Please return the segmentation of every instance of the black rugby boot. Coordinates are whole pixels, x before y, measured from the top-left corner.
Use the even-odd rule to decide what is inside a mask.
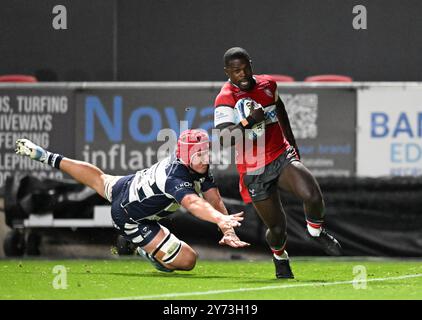
[[[306,232],[308,237],[308,238],[317,243],[322,250],[328,255],[333,256],[338,256],[342,255],[342,248],[339,242],[331,235],[324,229],[323,229],[318,237],[314,237],[310,235],[308,231]]]
[[[279,260],[274,257],[273,256],[273,261],[275,266],[276,276],[279,279],[294,279],[294,276],[291,269],[288,259]]]

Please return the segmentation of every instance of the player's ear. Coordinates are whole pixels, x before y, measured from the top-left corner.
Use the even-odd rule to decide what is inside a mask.
[[[224,71],[227,77],[228,76],[229,78],[228,70],[227,66],[224,66]]]
[[[252,60],[249,60],[250,66],[252,70],[252,64],[253,66]]]

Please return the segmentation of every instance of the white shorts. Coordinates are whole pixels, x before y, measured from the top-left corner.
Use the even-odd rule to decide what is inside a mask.
[[[124,176],[119,176],[107,175],[106,173],[104,180],[104,193],[107,200],[111,203],[112,201],[112,189],[115,184],[119,179],[123,177]]]

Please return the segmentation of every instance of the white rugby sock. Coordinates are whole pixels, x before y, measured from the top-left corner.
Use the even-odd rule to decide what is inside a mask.
[[[308,223],[307,225],[307,229],[309,233],[312,237],[319,237],[321,233],[322,229],[321,227],[317,228],[316,228],[312,226]]]
[[[273,253],[274,258],[278,260],[288,260],[289,258],[288,254],[286,250],[284,250],[284,252],[280,255],[276,255],[278,254]]]

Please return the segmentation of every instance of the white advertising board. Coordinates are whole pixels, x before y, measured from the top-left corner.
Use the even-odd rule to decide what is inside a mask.
[[[357,102],[358,106],[357,149],[357,175],[364,177],[399,176],[422,176],[422,87],[404,87],[393,86],[391,87],[372,87],[358,90]]]

